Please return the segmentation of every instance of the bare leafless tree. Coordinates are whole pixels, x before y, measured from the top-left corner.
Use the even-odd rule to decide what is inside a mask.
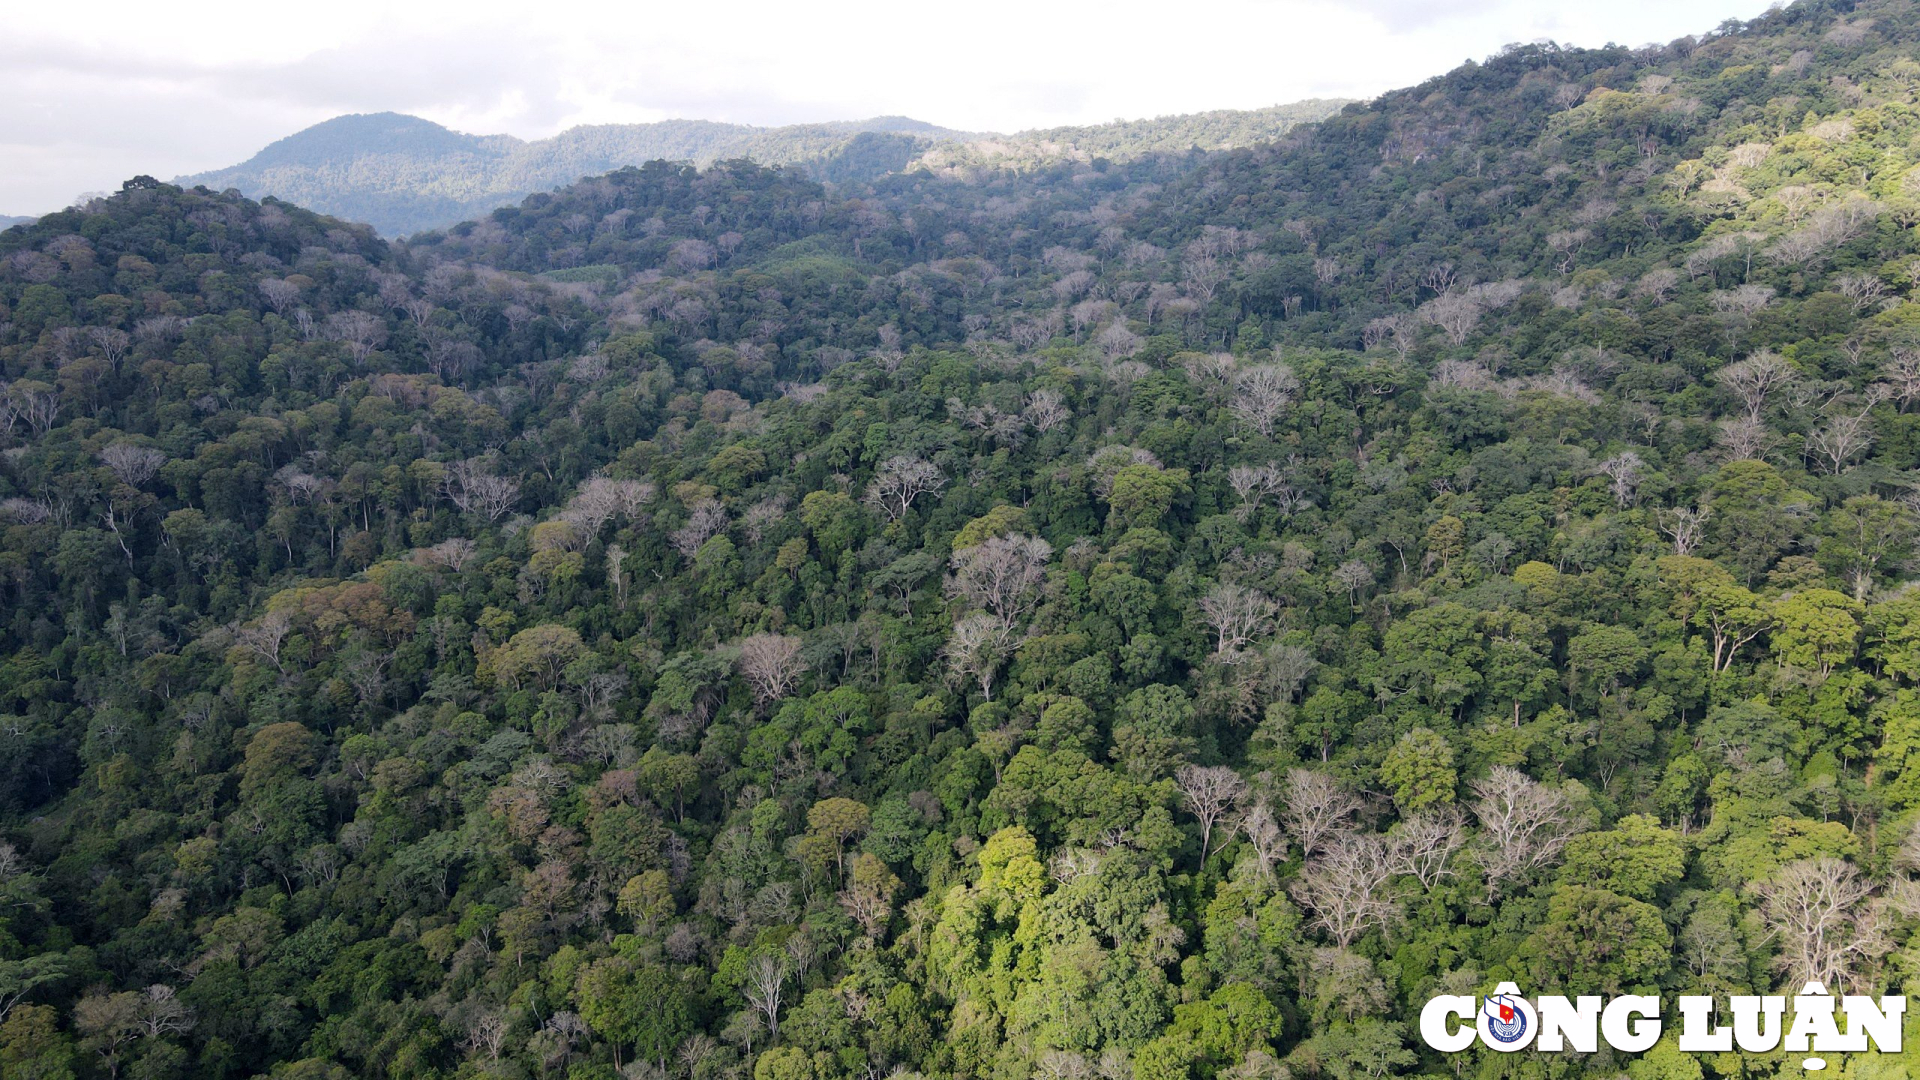
[[[923,459],[909,455],[897,455],[887,459],[878,467],[865,500],[880,510],[889,522],[896,521],[905,515],[919,496],[937,494],[946,484],[946,476],[937,466]]]
[[[275,312],[284,315],[291,306],[297,301],[301,291],[298,285],[283,279],[273,278],[266,278],[259,281],[258,288],[262,296]]]
[[[24,379],[10,384],[0,384],[0,426],[11,426],[11,418],[16,417],[26,422],[36,435],[44,435],[50,428],[59,411],[59,396],[52,386],[37,381]]]
[[[1478,301],[1463,292],[1449,292],[1438,296],[1419,307],[1418,313],[1422,319],[1440,328],[1454,345],[1462,345],[1477,325],[1484,311]]]
[[[1766,251],[1778,263],[1813,268],[1823,265],[1835,250],[1858,236],[1885,210],[1884,206],[1860,193],[1856,194],[1814,212],[1805,226],[1778,239]]]
[[[1395,826],[1388,835],[1389,859],[1394,873],[1412,876],[1425,888],[1430,889],[1441,880],[1452,875],[1451,858],[1465,843],[1466,837],[1462,815],[1453,806],[1417,812]]]
[[[1345,949],[1370,929],[1385,927],[1400,919],[1401,909],[1389,886],[1393,870],[1386,843],[1377,836],[1348,832],[1332,840],[1323,853],[1307,862],[1293,890],[1295,898],[1316,917],[1314,921],[1340,946]]]
[[[619,543],[610,543],[605,550],[605,560],[607,580],[614,590],[617,604],[625,605],[628,580],[623,571],[623,567],[628,554]]]
[[[1226,766],[1201,767],[1188,764],[1181,767],[1176,772],[1175,781],[1189,809],[1200,822],[1202,829],[1202,860],[1211,855],[1210,837],[1216,823],[1230,813],[1247,792],[1247,785],[1237,772]]]
[[[1039,389],[1029,395],[1023,416],[1036,430],[1043,433],[1051,430],[1072,419],[1072,412],[1061,393],[1050,389]]]
[[[1031,319],[1017,319],[1012,322],[1009,332],[1010,337],[1016,347],[1025,350],[1031,349],[1051,339],[1058,328],[1054,321],[1058,312],[1050,312],[1047,317]],[[883,351],[875,354],[876,360],[884,370],[891,372],[898,367],[902,356],[897,352]]]
[[[484,356],[476,345],[467,341],[434,333],[429,339],[426,362],[429,371],[446,383],[457,384],[466,376],[478,370],[484,362]]]
[[[1882,377],[1878,385],[1883,388],[1884,397],[1897,403],[1898,410],[1904,413],[1912,402],[1920,398],[1920,347],[1908,344],[1899,344],[1890,348],[1888,359],[1882,367]]]
[[[1274,866],[1286,860],[1288,841],[1287,835],[1266,801],[1262,798],[1238,822],[1239,829],[1247,838],[1256,858],[1263,879],[1271,880]]]
[[[1046,563],[1052,553],[1051,545],[1039,538],[1021,535],[992,538],[954,552],[951,558],[953,572],[948,581],[948,592],[984,609],[1011,630],[1035,603],[1037,589],[1044,579]]]
[[[616,479],[595,475],[582,482],[559,516],[578,525],[586,536],[595,536],[608,521],[623,517],[631,520],[638,516],[642,508],[652,500],[655,492],[653,484],[647,481]]]
[[[1805,445],[1805,453],[1825,472],[1832,475],[1844,473],[1856,458],[1865,452],[1872,442],[1872,424],[1867,412],[1863,411],[1859,413],[1843,412],[1833,416],[1808,434]]]
[[[291,618],[283,611],[271,611],[255,622],[242,627],[235,633],[235,641],[244,650],[273,665],[277,671],[284,672],[280,657],[281,647],[292,628]]]
[[[101,460],[120,482],[131,487],[138,487],[153,477],[166,461],[166,454],[156,448],[125,442],[116,442],[103,449],[100,453]]]
[[[1763,351],[1719,369],[1715,376],[1716,380],[1738,398],[1746,410],[1748,419],[1755,424],[1761,422],[1769,396],[1787,386],[1796,376],[1796,371],[1789,363],[1774,353]]]
[[[742,529],[750,543],[757,546],[762,542],[767,531],[783,519],[787,513],[789,502],[786,496],[777,494],[761,500],[747,509],[742,518]]]
[[[486,1052],[490,1062],[497,1062],[504,1047],[511,1029],[509,1018],[502,1008],[483,1008],[475,1011],[468,1017],[465,1034],[460,1043],[464,1048]]]
[[[1413,311],[1403,311],[1392,315],[1374,319],[1366,326],[1377,342],[1387,344],[1403,362],[1418,344],[1421,327],[1425,321],[1422,315]]]
[[[17,524],[34,525],[45,521],[53,516],[53,510],[46,502],[15,497],[0,501],[0,519]]]
[[[346,345],[355,366],[363,366],[374,350],[384,343],[386,336],[386,322],[380,318],[362,311],[354,310],[334,313],[328,317],[326,325],[328,336]]]
[[[1235,511],[1236,517],[1243,522],[1249,519],[1269,496],[1275,497],[1275,504],[1284,516],[1310,504],[1294,486],[1289,468],[1278,462],[1271,462],[1262,466],[1236,466],[1230,469],[1228,475],[1229,486],[1242,501]]]
[[[1715,440],[1728,461],[1747,460],[1762,460],[1779,441],[1776,435],[1764,422],[1742,416],[1721,421],[1715,433]]]
[[[143,992],[136,1020],[145,1037],[151,1038],[171,1034],[182,1034],[191,1030],[195,1023],[192,1012],[186,1004],[178,999],[175,989],[168,984],[150,984]]]
[[[1234,394],[1229,407],[1236,419],[1247,427],[1263,436],[1270,435],[1279,419],[1301,391],[1299,380],[1290,367],[1280,363],[1271,363],[1244,368],[1237,373],[1234,380]]]
[[[1267,472],[1265,467],[1235,466],[1228,471],[1228,485],[1242,501],[1235,517],[1244,522],[1257,510],[1259,502],[1265,492]]]
[[[1239,358],[1230,353],[1218,352],[1209,354],[1188,354],[1181,364],[1192,382],[1196,384],[1210,402],[1225,404],[1231,400],[1239,366]]]
[[[138,1017],[144,1004],[142,996],[134,992],[107,993],[103,991],[84,995],[73,1007],[73,1026],[99,1054],[111,1080],[117,1080],[122,1051],[142,1035]]]
[[[722,504],[713,499],[701,499],[691,507],[688,521],[669,535],[669,542],[683,557],[692,558],[708,540],[724,531],[728,524],[728,517]]]
[[[1360,809],[1360,801],[1331,776],[1323,772],[1301,768],[1288,770],[1282,783],[1281,794],[1286,828],[1308,856],[1321,852],[1336,836],[1351,830],[1353,817]]]
[[[684,1074],[690,1077],[696,1075],[701,1065],[712,1060],[720,1047],[719,1041],[704,1033],[696,1033],[681,1044],[677,1055]]]
[[[1775,292],[1771,287],[1755,284],[1743,284],[1734,288],[1715,291],[1709,297],[1710,304],[1723,321],[1727,342],[1730,348],[1737,346],[1741,337],[1751,326],[1755,316],[1772,302]]]
[[[1333,580],[1349,592],[1350,608],[1356,605],[1359,591],[1373,584],[1376,580],[1374,570],[1360,559],[1349,559],[1338,566],[1332,573]]]
[[[476,458],[453,462],[447,466],[442,486],[445,496],[462,512],[474,513],[489,521],[495,521],[512,510],[518,499],[520,487],[518,481],[494,475],[485,459]]]
[[[535,319],[538,315],[534,310],[524,304],[515,303],[507,305],[501,309],[501,315],[508,322],[510,331],[517,331]]]
[[[1471,784],[1477,798],[1469,805],[1482,830],[1479,835],[1481,865],[1487,876],[1489,899],[1497,897],[1503,887],[1557,861],[1567,842],[1581,830],[1569,800],[1561,790],[1539,783],[1511,766],[1494,766],[1488,777]]]
[[[296,867],[306,881],[323,885],[331,885],[338,879],[341,868],[340,851],[335,845],[322,843],[314,845],[303,851],[296,861]]]
[[[432,301],[424,297],[408,296],[400,301],[396,306],[405,313],[418,329],[425,329],[431,320],[433,313],[438,310]]]
[[[991,693],[999,668],[1015,646],[1016,638],[1012,628],[1000,619],[983,612],[976,612],[961,619],[955,625],[944,652],[951,670],[955,675],[971,679],[979,684],[984,699],[991,700]]]
[[[1602,462],[1597,467],[1597,472],[1609,478],[1611,492],[1618,506],[1624,509],[1635,503],[1644,463],[1636,452],[1628,450]]]
[[[149,341],[163,341],[176,339],[184,333],[187,323],[186,319],[177,315],[159,315],[143,318],[136,323],[134,333],[137,338]]]
[[[84,355],[87,338],[87,333],[83,328],[72,326],[55,327],[49,332],[54,345],[54,352],[59,365],[64,366]]]
[[[1675,554],[1683,556],[1692,554],[1704,538],[1704,529],[1711,516],[1711,508],[1674,507],[1661,510],[1655,515],[1658,529],[1672,540]]]
[[[1128,328],[1124,319],[1116,318],[1093,339],[1093,343],[1107,359],[1113,360],[1130,356],[1140,349],[1143,339]]]
[[[837,895],[843,909],[860,927],[867,938],[876,942],[880,940],[892,913],[891,896],[878,887],[863,883],[853,885],[840,891]]]
[[[1648,271],[1640,278],[1633,289],[1634,295],[1648,298],[1657,303],[1665,303],[1679,282],[1680,273],[1676,270],[1665,266]]]
[[[457,573],[462,571],[472,559],[477,549],[475,542],[470,539],[455,537],[420,550],[420,557],[431,562],[448,568]]]
[[[1853,864],[1827,855],[1787,863],[1769,879],[1752,887],[1761,899],[1760,913],[1779,948],[1774,965],[1784,975],[1786,987],[1797,988],[1809,981],[1822,982],[1832,994],[1846,991],[1856,968],[1863,960],[1883,954],[1889,947],[1877,904],[1871,902],[1873,886]]]
[[[117,370],[132,342],[131,334],[117,328],[96,326],[88,329],[88,333],[91,340],[111,366]]]
[[[378,294],[382,302],[391,308],[399,308],[411,294],[411,282],[405,275],[396,273],[378,275]]]
[[[747,982],[743,989],[743,995],[749,1004],[763,1019],[769,1034],[769,1042],[778,1041],[779,1014],[784,988],[789,973],[787,957],[772,953],[763,953],[748,963]]]
[[[1887,296],[1888,288],[1882,280],[1870,274],[1849,274],[1839,278],[1836,284],[1837,291],[1852,303],[1856,315],[1877,304]]]
[[[1209,304],[1219,286],[1224,283],[1229,275],[1228,269],[1212,251],[1190,249],[1181,266],[1183,283],[1189,297],[1203,309]]]
[[[1571,273],[1575,267],[1577,259],[1586,244],[1592,237],[1592,230],[1583,227],[1570,230],[1559,230],[1549,233],[1546,238],[1547,246],[1559,256],[1557,268],[1561,274]]]
[[[743,639],[739,644],[738,664],[742,675],[750,685],[757,701],[763,706],[784,697],[791,692],[806,668],[802,658],[802,641],[796,636],[765,633],[758,633]]]
[[[1272,629],[1278,606],[1272,599],[1254,589],[1230,583],[1220,583],[1197,603],[1203,619],[1216,635],[1216,655],[1232,662],[1243,647]]]
[[[1078,269],[1064,274],[1052,283],[1051,289],[1055,296],[1064,304],[1069,303],[1082,296],[1095,284],[1097,278],[1090,270]],[[1085,318],[1083,314],[1080,321],[1084,325]]]

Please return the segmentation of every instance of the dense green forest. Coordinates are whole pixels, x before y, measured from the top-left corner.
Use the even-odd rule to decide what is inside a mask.
[[[0,1071],[15,1078],[565,1078],[569,1080],[1461,1080],[1759,1080],[1800,1070],[1799,1054],[1434,1054],[1413,1033],[1420,1004],[1437,992],[1736,994],[1799,988],[1906,993],[1920,977],[1920,493],[1920,10],[1907,0],[1806,0],[1746,24],[1648,49],[1520,47],[1255,147],[837,181],[744,162],[630,167],[401,245],[289,204],[133,179],[117,194],[0,234]],[[1836,1060],[1851,1080],[1905,1080],[1905,1056]]]
[[[1118,162],[1150,154],[1238,148],[1275,141],[1300,125],[1314,122],[1336,113],[1349,102],[1338,99],[1311,99],[1262,109],[1213,111],[1087,126],[1040,129],[1009,136],[981,136],[966,140],[935,140],[913,164],[937,172],[971,169],[1029,169],[1054,164],[1066,159],[1089,163],[1099,157]]]
[[[935,141],[967,138],[966,134],[899,117],[772,128],[694,120],[579,126],[541,140],[463,134],[412,115],[383,113],[339,116],[276,141],[242,164],[177,179],[180,185],[236,190],[255,198],[269,195],[351,220],[369,223],[390,237],[446,226],[519,201],[531,192],[554,188],[587,176],[653,160],[685,161],[702,167],[724,159],[747,158],[769,166],[796,165],[823,179],[841,179],[857,169],[866,178],[901,168]],[[892,149],[892,154],[874,155],[875,142]],[[1304,118],[1320,119],[1329,109]]]
[[[1225,110],[1085,127],[1031,131],[1009,136],[966,133],[902,117],[768,127],[693,120],[580,126],[541,140],[461,134],[417,117],[391,113],[339,116],[275,142],[247,161],[225,169],[180,178],[176,184],[238,190],[249,197],[272,196],[355,221],[367,222],[391,237],[449,225],[587,176],[655,160],[682,161],[706,168],[718,161],[743,159],[769,166],[791,166],[814,179],[836,183],[867,180],[911,169],[955,172],[1039,167],[1064,161],[1125,160],[1155,153],[1219,150],[1273,141],[1299,125],[1326,118],[1348,102],[1318,99],[1254,110]]]

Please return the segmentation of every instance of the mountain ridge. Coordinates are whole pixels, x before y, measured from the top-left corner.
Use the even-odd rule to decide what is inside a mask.
[[[726,158],[745,158],[765,165],[798,167],[819,178],[835,181],[871,179],[919,163],[935,169],[1034,167],[1051,160],[1190,149],[1214,150],[1283,135],[1299,123],[1321,119],[1349,103],[1343,99],[1314,99],[1256,110],[1226,110],[1002,135],[959,131],[901,115],[768,127],[714,121],[674,119],[642,124],[582,125],[539,140],[462,133],[419,117],[393,112],[341,115],[277,140],[241,164],[177,178],[184,187],[233,188],[252,198],[273,196],[398,235],[456,224],[543,190],[652,160],[689,161],[701,167]]]
[[[402,242],[292,204],[141,179],[0,237],[0,889],[0,1076],[74,1080],[545,1080],[1768,1080],[1773,1055],[1450,1056],[1417,1037],[1426,1002],[1515,980],[1542,993],[1764,995],[1810,983],[1906,993],[1920,959],[1920,187],[1920,5],[1908,0],[1804,0],[1707,35],[1643,49],[1522,45],[1249,149],[1103,159],[1087,134],[1039,166],[961,161],[838,183],[746,160],[628,166]],[[868,131],[838,155],[849,173],[908,144]],[[1853,1080],[1901,1080],[1905,1064],[1853,1058]]]

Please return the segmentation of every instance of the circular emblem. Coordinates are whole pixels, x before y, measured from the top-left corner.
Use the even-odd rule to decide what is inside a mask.
[[[1534,1033],[1536,1016],[1533,1006],[1517,993],[1517,987],[1503,983],[1491,997],[1485,998],[1476,1021],[1485,1044],[1498,1051],[1509,1051],[1521,1049],[1530,1042]]]

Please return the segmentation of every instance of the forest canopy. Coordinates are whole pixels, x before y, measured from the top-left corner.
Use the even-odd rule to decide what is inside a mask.
[[[626,167],[401,244],[288,203],[134,178],[119,192],[0,235],[0,1075],[23,1078],[565,1077],[569,1080],[1383,1080],[1394,1077],[1763,1079],[1801,1066],[1785,1054],[1438,1055],[1417,1041],[1418,1009],[1434,993],[1667,994],[1904,993],[1920,963],[1920,592],[1915,589],[1920,467],[1920,13],[1906,0],[1806,0],[1702,37],[1643,49],[1522,46],[1255,146],[835,177],[741,161]],[[1896,1080],[1907,1055],[1839,1066]]]

